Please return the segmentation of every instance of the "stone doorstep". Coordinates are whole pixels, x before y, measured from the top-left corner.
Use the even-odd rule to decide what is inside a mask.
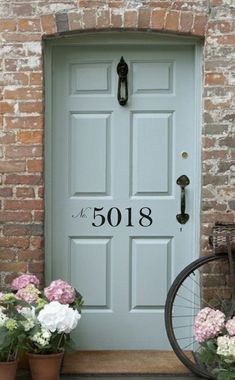
[[[190,374],[190,375],[185,376],[179,375],[164,376],[160,375],[139,376],[102,376],[96,376],[88,377],[90,376],[62,375],[60,376],[60,380],[125,380],[125,378],[128,378],[128,380],[154,380],[156,377],[156,380],[197,380],[200,378],[195,376]],[[16,380],[31,380],[31,377],[29,371],[21,370],[20,370],[17,375]]]

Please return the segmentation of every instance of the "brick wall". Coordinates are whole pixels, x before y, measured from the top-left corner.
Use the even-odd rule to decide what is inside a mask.
[[[5,287],[18,272],[29,271],[36,274],[43,280],[44,261],[43,240],[43,221],[44,215],[43,186],[43,91],[42,68],[42,39],[48,36],[84,30],[150,30],[205,37],[204,58],[203,120],[202,153],[203,162],[202,175],[202,239],[204,253],[208,250],[206,237],[211,226],[217,221],[232,222],[234,218],[235,203],[234,198],[234,185],[232,151],[235,139],[232,133],[235,115],[235,0],[194,0],[189,1],[147,0],[32,0],[0,0],[0,84],[1,88],[0,109],[0,230],[0,287]]]

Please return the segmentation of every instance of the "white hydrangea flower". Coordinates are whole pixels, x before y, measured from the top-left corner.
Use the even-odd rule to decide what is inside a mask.
[[[38,332],[33,335],[30,339],[34,342],[38,344],[43,347],[48,346],[50,341],[51,335],[51,334],[47,329],[43,328]]]
[[[39,312],[38,319],[41,325],[50,331],[53,332],[57,331],[59,333],[69,333],[76,327],[79,320],[80,320],[81,316],[78,311],[73,309],[67,304],[61,304],[57,301],[53,301],[48,304]]]
[[[226,336],[219,336],[217,339],[217,354],[220,355],[225,356],[229,356],[230,354],[230,339],[228,335],[224,335]]]
[[[7,320],[9,319],[2,311],[1,309],[0,312],[0,327],[4,325]]]

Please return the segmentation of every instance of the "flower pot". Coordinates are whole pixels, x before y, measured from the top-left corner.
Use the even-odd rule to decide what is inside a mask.
[[[62,352],[63,353],[50,354],[44,355],[27,353],[31,375],[33,380],[58,380],[59,378],[60,370],[64,353]]]
[[[16,376],[17,364],[18,366],[18,360],[13,361],[5,362],[0,362],[0,379],[9,380],[15,380]]]

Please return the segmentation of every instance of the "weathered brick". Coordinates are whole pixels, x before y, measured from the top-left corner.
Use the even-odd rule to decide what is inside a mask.
[[[157,9],[159,10],[154,10],[152,13],[152,28],[154,29],[158,29],[160,30],[164,28],[166,16],[166,12],[165,10]]]
[[[31,160],[27,160],[27,168],[28,172],[42,172],[43,170],[43,160],[41,159],[29,159]]]
[[[83,29],[83,19],[82,14],[81,12],[77,13],[78,12],[74,13],[70,13],[68,16],[69,28],[71,31],[74,30],[78,30]]]
[[[39,185],[43,183],[43,180],[42,175],[30,174],[8,174],[7,176],[6,174],[5,184],[7,185],[12,184],[10,185],[15,185],[19,184],[24,185]]]
[[[57,31],[55,18],[54,14],[49,14],[47,15],[42,15],[41,17],[41,21],[42,31],[47,34],[52,34],[56,32]]]
[[[23,88],[19,88],[10,90],[5,90],[3,95],[5,99],[11,99],[24,100],[41,99],[42,97],[42,92],[40,89],[36,89],[28,87],[21,87]]]
[[[179,12],[175,11],[170,11],[168,12],[167,12],[165,25],[165,29],[171,31],[178,31],[179,29]]]
[[[149,29],[150,27],[151,13],[151,9],[147,8],[141,8],[139,9],[138,18],[138,28],[143,29]]]
[[[223,73],[206,73],[205,78],[205,85],[211,85],[209,86],[220,85],[225,85],[226,83],[226,78]]]
[[[24,211],[1,211],[0,209],[0,222],[30,222],[32,221],[32,217],[31,212],[27,211],[26,212]]]
[[[36,199],[34,200],[6,200],[4,204],[5,206],[5,210],[39,210],[43,209],[43,204],[45,203],[41,200],[36,200]]]
[[[25,113],[42,113],[43,109],[43,103],[41,101],[33,102],[27,101],[29,102],[23,102],[19,104],[19,111]]]
[[[205,34],[208,20],[208,16],[206,15],[195,15],[194,20],[193,26],[192,30],[193,34],[200,36],[204,36]]]
[[[121,28],[123,25],[123,16],[120,14],[111,13],[111,27],[114,28]]]
[[[34,224],[5,224],[3,228],[3,232],[5,236],[23,236],[42,235],[43,233],[43,229],[41,224],[37,224],[33,223]]]
[[[193,23],[193,14],[190,12],[181,12],[180,15],[180,21],[179,30],[184,33],[188,33],[191,32],[192,27]]]
[[[19,19],[18,22],[18,30],[22,32],[37,32],[41,31],[41,26],[40,19]]]
[[[19,131],[17,134],[17,141],[24,144],[42,144],[43,138],[43,133],[40,131]]]
[[[135,28],[137,27],[138,15],[136,10],[129,10],[127,9],[124,14],[124,27],[127,28]]]
[[[0,32],[12,32],[16,31],[16,20],[15,18],[13,19],[1,19],[0,26]]]
[[[21,172],[25,171],[26,167],[26,165],[25,161],[20,161],[14,160],[8,161],[4,160],[0,160],[0,172],[6,172],[4,173],[15,172]]]
[[[83,14],[83,18],[84,28],[89,29],[94,29],[96,26],[96,11],[93,9],[85,9]]]
[[[100,10],[97,15],[96,22],[96,28],[101,28],[99,29],[107,28],[109,27],[111,23],[110,22],[110,10]]]
[[[35,197],[35,193],[34,188],[30,187],[19,187],[17,188],[16,189],[16,197],[19,198],[33,198]]]
[[[6,122],[6,128],[11,129],[9,130],[16,129],[42,129],[43,127],[43,118],[40,116],[25,116],[27,117],[22,116],[20,117],[7,117],[5,118]]]
[[[0,237],[0,247],[3,248],[3,247],[10,248],[20,248],[27,249],[29,246],[29,237]]]

